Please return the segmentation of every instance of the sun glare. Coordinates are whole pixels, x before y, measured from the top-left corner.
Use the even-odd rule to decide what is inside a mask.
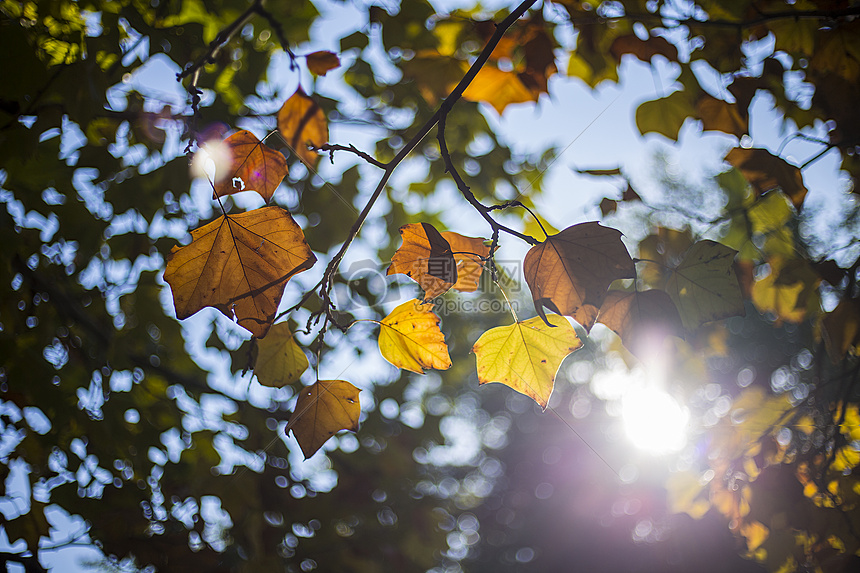
[[[665,392],[655,389],[636,389],[625,394],[622,403],[622,420],[627,436],[638,448],[654,453],[662,454],[676,452],[683,448],[686,443],[686,436],[689,414],[678,402]]]

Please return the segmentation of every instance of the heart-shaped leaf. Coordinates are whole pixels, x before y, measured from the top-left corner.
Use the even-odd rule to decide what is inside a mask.
[[[258,342],[258,352],[254,371],[258,381],[261,385],[279,388],[298,381],[303,373],[309,366],[309,362],[304,352],[295,341],[290,330],[288,322],[281,322],[272,326],[266,337]]]

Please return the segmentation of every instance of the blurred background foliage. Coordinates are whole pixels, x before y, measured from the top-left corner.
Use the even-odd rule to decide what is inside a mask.
[[[312,32],[340,3],[158,0],[3,2],[0,6],[0,186],[0,279],[0,393],[3,560],[29,570],[65,569],[59,553],[78,544],[99,548],[93,567],[171,571],[449,571],[566,571],[574,561],[591,570],[689,571],[854,571],[860,546],[860,483],[853,472],[860,463],[858,262],[857,147],[860,134],[860,6],[849,0],[539,2],[512,27],[447,119],[446,141],[455,165],[480,200],[489,205],[517,198],[531,208],[542,193],[542,175],[562,151],[548,146],[540,154],[516,154],[493,127],[508,105],[534,105],[552,95],[551,78],[565,73],[593,88],[616,80],[624,57],[678,70],[669,95],[638,105],[638,130],[676,140],[689,124],[734,136],[721,170],[694,182],[668,155],[653,158],[658,193],[637,193],[638,183],[621,168],[582,172],[612,185],[600,206],[606,224],[621,229],[639,259],[637,289],[659,288],[691,244],[706,237],[738,250],[735,266],[747,313],[668,339],[655,355],[635,358],[608,329],[598,327],[562,366],[548,413],[498,384],[478,389],[469,349],[482,331],[510,321],[497,288],[487,281],[476,295],[445,294],[444,308],[481,308],[490,312],[445,312],[442,323],[455,366],[423,376],[394,372],[380,361],[371,329],[298,335],[316,367],[363,379],[360,433],[341,434],[307,463],[283,434],[297,390],[262,388],[246,370],[251,343],[247,333],[214,311],[180,324],[164,308],[170,296],[160,276],[167,253],[214,213],[206,186],[191,178],[188,152],[239,127],[264,135],[273,129],[276,110],[300,81],[309,94],[317,80],[304,67]],[[315,97],[338,136],[359,134],[379,161],[391,160],[457,83],[509,9],[494,13],[478,6],[442,11],[422,0],[359,7],[364,19],[339,39],[342,86]],[[423,220],[445,230],[446,211],[467,208],[451,201],[451,186],[435,137],[426,137],[399,171],[337,276],[334,292],[342,320],[383,317],[383,306],[414,287],[381,278],[404,224]],[[377,180],[373,168],[342,154],[313,173],[274,135],[266,143],[285,153],[291,172],[274,201],[292,212],[321,262],[339,247]],[[629,447],[623,436],[623,389],[656,375],[688,416],[686,445],[672,456],[655,458]],[[751,103],[766,97],[779,116],[784,137],[816,141],[821,153],[797,166],[750,138]],[[829,152],[841,158],[838,200],[824,209],[808,206],[803,170]],[[504,223],[543,239],[531,216],[508,208]],[[159,82],[196,62],[200,70],[181,79],[188,98]],[[320,274],[291,283],[283,305],[293,304]],[[318,302],[313,298],[290,318],[300,331]],[[501,283],[516,292],[517,267],[502,267]],[[521,315],[531,313],[531,302],[518,296]],[[238,198],[226,201],[227,209],[248,206]],[[477,237],[487,229],[456,229]]]

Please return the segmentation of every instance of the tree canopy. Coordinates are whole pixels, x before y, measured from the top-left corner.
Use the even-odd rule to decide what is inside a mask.
[[[493,8],[413,0],[369,6],[325,0],[1,1],[0,198],[0,289],[0,395],[3,561],[32,571],[63,570],[57,552],[77,544],[99,548],[102,568],[165,571],[444,571],[563,570],[577,555],[596,569],[690,570],[852,571],[860,559],[860,287],[860,215],[855,180],[860,174],[860,6],[849,0],[716,0],[525,1]],[[630,63],[652,70],[659,96],[639,100],[633,121],[642,137],[680,148],[687,137],[714,137],[722,154],[704,174],[655,155],[649,182],[624,163],[567,167],[564,145],[525,152],[499,126],[512,109],[581,111],[578,101],[557,101],[560,86],[574,81],[595,93],[620,81]],[[618,433],[642,411],[676,420],[664,458],[632,453]],[[562,166],[573,196],[585,186],[602,190],[597,202],[567,198],[581,213],[562,222],[551,211],[547,173]],[[629,430],[633,439],[656,440],[657,424],[647,420]],[[797,141],[815,148],[801,160],[787,151]],[[779,131],[779,147],[762,144],[764,129]],[[822,179],[809,174],[826,160],[832,172]]]

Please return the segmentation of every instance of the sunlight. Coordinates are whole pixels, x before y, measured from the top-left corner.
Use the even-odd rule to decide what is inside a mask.
[[[655,389],[638,389],[626,393],[622,402],[622,420],[628,438],[640,449],[659,454],[678,452],[686,443],[686,435],[689,412],[680,406],[677,401],[665,392]]]

